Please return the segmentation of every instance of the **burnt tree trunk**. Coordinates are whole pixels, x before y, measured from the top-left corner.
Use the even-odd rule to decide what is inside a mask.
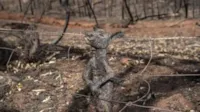
[[[33,1],[30,7],[31,13],[31,15],[34,15],[34,10],[33,3],[34,3]]]
[[[152,15],[154,15],[154,0],[151,0],[151,11]],[[153,16],[152,17],[153,20]]]
[[[200,0],[199,1],[198,3],[199,7],[199,16],[200,14]]]
[[[174,13],[178,13],[180,10],[182,6],[182,0],[175,0],[175,9]]]
[[[183,0],[185,12],[185,18],[188,18],[188,11],[189,5],[188,0]]]
[[[41,12],[40,17],[37,22],[40,22],[42,18],[45,14],[47,8],[46,7],[44,2],[42,2],[42,9],[39,10],[43,10]]]
[[[87,16],[87,6],[84,1],[84,6],[85,4],[84,9],[84,16]]]
[[[35,2],[36,8],[40,9],[41,8],[40,4],[41,4],[40,0],[34,0]]]
[[[21,0],[18,0],[20,12],[24,11],[22,9],[22,4]]]
[[[125,17],[125,16],[124,12],[125,14],[124,7],[124,0],[121,5],[121,16],[123,21]]]
[[[48,0],[48,10],[52,10],[52,6],[53,0]]]
[[[110,16],[112,16],[113,7],[114,1],[115,0],[111,0],[110,8],[109,13]]]
[[[79,17],[83,16],[81,14],[80,1],[81,0],[77,0],[77,5],[79,16]]]
[[[61,40],[64,36],[64,35],[67,30],[69,24],[71,12],[69,6],[69,1],[67,0],[65,0],[65,4],[60,4],[64,6],[66,15],[65,21],[65,25],[62,33],[58,39],[53,42],[54,45],[57,45]]]
[[[106,18],[107,16],[107,12],[106,5],[107,7],[107,2],[106,1],[108,0],[103,0],[103,4],[104,10],[103,9],[105,16]]]
[[[90,11],[91,11],[96,23],[96,27],[100,27],[99,26],[97,19],[97,18],[91,4],[90,0],[86,0],[87,4],[89,5]]]
[[[92,16],[90,12],[90,8],[88,2],[86,2],[87,13],[90,19],[91,17],[92,19]]]
[[[195,18],[195,1],[197,0],[192,0],[192,10],[193,18]]]
[[[137,21],[139,19],[138,12],[135,1],[133,4],[133,5],[135,12],[136,17],[135,15],[136,19]]]
[[[174,11],[178,10],[177,9],[177,0],[174,0]]]
[[[146,0],[143,0],[143,9],[144,13],[144,17],[145,19],[147,15],[146,8]]]
[[[128,27],[128,25],[133,23],[134,21],[134,19],[132,14],[130,10],[130,7],[128,5],[127,0],[123,0],[124,2],[124,4],[128,13],[130,19],[129,22],[123,27]]]
[[[157,15],[158,13],[157,18],[160,19],[160,9],[158,1],[157,3],[156,1],[157,5]]]
[[[30,0],[25,10],[23,19],[21,20],[23,21],[28,12],[30,7],[32,7],[32,4],[34,0]]]
[[[0,2],[1,11],[2,10],[4,10],[4,7],[2,3]]]

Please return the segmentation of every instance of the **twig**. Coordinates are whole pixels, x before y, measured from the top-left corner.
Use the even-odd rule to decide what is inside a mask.
[[[12,50],[12,51],[6,64],[7,69],[8,68],[8,64],[9,64],[14,52],[14,50]]]
[[[43,112],[51,110],[55,108],[56,107],[48,107],[50,108],[46,108],[39,111],[39,112]]]
[[[146,97],[147,97],[150,92],[151,88],[149,83],[147,82],[149,81],[143,80],[147,85],[148,86],[148,90],[147,93],[140,98],[135,101],[131,102],[134,103],[138,103],[136,102],[140,101]]]
[[[145,71],[151,62],[153,57],[153,55],[152,50],[153,52],[152,48],[152,44],[150,40],[149,45],[150,43],[150,58],[147,64],[144,68],[140,73],[139,76],[141,76]]]
[[[142,75],[145,71],[151,62],[151,61],[153,57],[153,55],[152,44],[150,40],[150,58],[147,64],[141,72],[140,72],[139,76],[140,76],[144,77]],[[137,100],[135,101],[133,101],[133,103],[137,103],[139,101],[143,99],[147,96],[148,96],[149,92],[150,94],[150,88],[151,90],[150,83],[149,85],[148,81],[144,80],[145,79],[141,79],[147,84],[148,88],[148,89],[147,93]]]
[[[147,64],[144,68],[139,74],[139,76],[140,76],[144,77],[142,75],[145,71],[151,62],[151,61],[153,57],[152,49],[152,45],[151,41],[149,41],[150,47],[150,58]],[[149,81],[147,81],[143,79],[142,79],[147,85],[148,86],[148,90],[146,94],[143,95],[143,96],[136,100],[130,103],[134,104],[138,102],[139,101],[140,101],[146,97],[147,97],[150,92],[151,88],[149,83],[147,82]],[[127,108],[129,106],[130,106],[128,102],[119,112],[121,112]]]
[[[65,6],[64,4],[65,11],[66,15],[65,13],[66,18],[65,19],[65,23],[64,28],[61,35],[55,40],[52,42],[52,44],[57,45],[61,40],[62,38],[63,40],[64,35],[66,32],[68,28],[70,19],[71,17],[71,11],[70,7],[69,2],[68,0],[65,0]]]
[[[60,53],[59,51],[57,52],[55,52],[51,55],[46,58],[46,61],[50,61],[53,57]]]
[[[126,105],[118,112],[123,112],[127,107],[131,106],[132,102],[127,102]]]
[[[142,78],[144,77],[142,75],[145,71],[151,62],[152,58],[153,58],[153,54],[152,45],[151,41],[149,42],[150,46],[150,58],[147,64],[144,69],[140,72],[139,76],[142,76]],[[144,80],[145,79],[142,79],[147,85],[148,86],[148,90],[147,93],[137,100],[132,102],[135,103],[136,103],[142,99],[144,99],[147,95],[148,97],[149,92],[150,94],[150,88],[151,90],[150,83],[149,85],[148,81]]]
[[[70,54],[71,46],[69,46],[67,54],[68,62],[69,63]]]
[[[138,99],[134,101],[130,102],[125,103],[127,104],[118,112],[123,112],[123,110],[124,110],[129,106],[133,106],[131,105],[138,103],[136,102],[140,101],[146,97],[147,97],[150,92],[151,88],[149,83],[147,82],[149,81],[143,80],[148,86],[148,90],[147,93]]]

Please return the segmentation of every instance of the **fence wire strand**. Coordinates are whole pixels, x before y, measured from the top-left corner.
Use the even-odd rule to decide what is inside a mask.
[[[125,104],[125,105],[138,107],[143,108],[155,110],[160,110],[166,112],[182,112],[180,111],[172,110],[168,109],[165,109],[153,106],[147,106],[136,104],[132,102],[126,102],[114,100],[110,100],[102,98],[99,98],[95,97],[96,99],[105,101],[113,103]],[[91,96],[86,95],[77,93],[73,94],[76,96],[88,98],[91,98]]]
[[[193,36],[189,37],[178,36],[170,37],[161,37],[157,38],[159,37],[152,38],[148,36],[142,38],[140,37],[135,37],[137,36],[127,34],[127,35],[124,36],[128,38],[124,38],[122,39],[127,41],[136,40],[172,40],[185,39],[189,39],[200,38],[198,37],[191,37]],[[46,31],[30,30],[16,29],[0,28],[0,32],[32,32],[39,33],[43,35],[58,36],[62,34],[62,32],[58,31],[60,32],[56,31],[52,32],[53,31]],[[84,37],[86,35],[82,32],[67,32],[63,34],[66,35],[80,36]]]

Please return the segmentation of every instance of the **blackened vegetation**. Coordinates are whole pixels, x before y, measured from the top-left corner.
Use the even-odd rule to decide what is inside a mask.
[[[65,34],[65,33],[67,30],[69,24],[70,18],[72,11],[72,9],[70,7],[69,0],[59,0],[60,5],[65,9],[66,16],[65,19],[65,25],[62,33],[59,37],[59,38],[54,41],[53,42],[54,45],[56,45],[61,41]],[[97,18],[93,9],[89,0],[86,0],[85,3],[85,5],[89,8],[92,13],[92,14],[94,17],[96,23],[96,27],[100,28],[99,27],[99,25],[97,19]]]
[[[116,0],[114,3],[113,0],[80,0],[82,1],[76,0],[29,0],[26,4],[23,0],[18,0],[18,3],[19,11],[24,13],[25,17],[28,14],[37,15],[39,11],[41,14],[40,19],[43,15],[47,15],[50,13],[45,13],[51,10],[60,11],[61,7],[63,7],[66,9],[70,9],[70,11],[66,12],[66,18],[69,18],[70,15],[73,19],[73,17],[77,17],[79,14],[79,17],[88,17],[89,15],[89,18],[94,17],[97,26],[99,27],[99,23],[96,19],[111,16],[109,17],[113,19],[120,18],[124,19],[128,18],[128,21],[122,27],[126,27],[130,24],[135,24],[137,21],[153,19],[159,19],[180,18],[198,18],[200,13],[200,4],[199,0],[139,0],[141,1],[135,0]],[[0,10],[4,10],[8,9],[4,2],[0,2]],[[61,5],[60,7],[58,4],[59,2]],[[190,15],[189,12],[193,12]],[[70,14],[68,13],[71,12]],[[70,19],[65,19],[68,20]],[[61,38],[60,36],[59,39]]]
[[[185,12],[185,18],[188,18],[188,13],[189,9],[187,8],[189,8],[189,4],[188,0],[183,0]],[[193,2],[194,2],[194,1],[193,0]]]
[[[36,54],[38,52],[40,45],[39,35],[35,30],[38,28],[34,25],[32,25],[21,23],[12,23],[8,24],[4,24],[3,27],[6,27],[12,29],[19,29],[22,31],[13,32],[12,30],[6,34],[5,33],[6,38],[8,36],[13,36],[17,37],[13,46],[9,41],[4,42],[2,40],[1,42],[1,47],[4,47],[9,49],[1,49],[5,57],[9,58],[11,54],[11,52],[15,52],[14,53],[18,58],[27,62],[31,62],[31,61],[35,60]],[[7,63],[8,59],[5,58],[1,58],[5,61],[0,61],[3,62],[4,65],[6,60]],[[7,50],[10,49],[12,50]]]
[[[31,33],[26,33],[24,36],[26,37],[22,39],[19,44],[21,45],[23,50],[21,51],[23,52],[21,56],[23,57],[23,59],[27,61],[27,62],[35,60],[37,55],[37,51],[38,51],[40,47],[40,43],[39,36],[37,33],[33,33],[29,32]]]
[[[14,41],[14,45],[13,43],[9,41],[5,41],[0,38],[0,47],[2,47],[0,50],[0,65],[5,67],[8,62],[10,55],[12,60],[14,58],[22,61],[26,63],[33,62],[43,62],[48,61],[54,57],[57,54],[59,46],[58,46],[51,44],[41,44],[40,41],[40,36],[38,31],[35,30],[37,30],[37,26],[32,24],[18,23],[11,23],[9,24],[5,24],[2,26],[11,29],[17,29],[20,31],[10,31],[2,33],[3,35],[4,33],[3,37],[8,38],[6,37],[12,36],[17,37]],[[11,52],[13,52],[12,56],[11,53]]]
[[[0,1],[0,6],[1,10],[4,10],[4,7],[2,3]]]
[[[22,31],[17,33],[20,33],[20,37],[16,43],[17,43],[15,47],[16,47],[16,53],[18,54],[19,58],[25,61],[26,62],[30,62],[36,59],[37,54],[36,54],[39,49],[40,46],[39,33],[35,31],[38,28],[34,25],[25,24],[17,23],[12,23],[14,24],[10,24],[12,29],[21,29]]]
[[[24,16],[25,14],[24,18],[26,16],[29,10],[30,9],[31,9],[31,13],[33,16],[34,12],[33,9],[32,4],[34,1],[35,0],[30,0],[24,12]],[[23,22],[24,17],[22,20]]]
[[[49,61],[60,52],[59,51],[58,49],[61,47],[51,44],[42,44],[40,43],[39,34],[36,32],[28,32],[24,34],[25,38],[22,38],[20,42],[19,41],[19,46],[21,46],[21,49],[17,49],[19,50],[21,55],[20,54],[20,59],[21,59],[26,62],[37,62],[41,63],[44,62]]]
[[[5,70],[5,67],[9,59],[9,57],[12,51],[8,49],[4,49],[7,48],[9,48],[9,46],[5,41],[0,38],[0,70]]]
[[[1,26],[4,28],[15,29],[17,29],[20,30],[18,29],[22,30],[26,30],[30,28],[30,24],[22,23],[10,22],[12,23],[7,23]],[[36,26],[35,25],[31,25],[33,31],[33,29],[36,29]]]
[[[57,45],[64,36],[64,35],[67,30],[69,24],[71,12],[69,2],[68,0],[59,0],[60,3],[62,7],[64,7],[66,15],[65,21],[65,25],[62,33],[59,37],[59,38],[54,41],[53,44],[56,45]]]

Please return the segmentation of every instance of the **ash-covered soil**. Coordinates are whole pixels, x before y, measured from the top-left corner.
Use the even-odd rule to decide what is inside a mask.
[[[136,103],[141,106],[134,105],[129,106],[123,111],[132,112],[132,111],[139,112],[165,112],[167,109],[171,111],[189,112],[200,111],[200,80],[199,76],[193,76],[200,74],[199,45],[199,37],[190,39],[185,38],[179,39],[156,39],[158,40],[150,39],[140,39],[126,36],[126,37],[114,40],[109,46],[108,55],[109,62],[116,74],[121,76],[120,77],[125,80],[120,85],[116,85],[115,88],[114,101],[121,101],[113,104],[120,106],[118,107],[123,108],[124,103],[119,103],[122,102],[135,101],[144,95],[148,86],[141,80],[144,79],[150,84],[151,92],[143,100]],[[88,95],[83,90],[85,87],[82,77],[87,61],[92,55],[91,49],[85,42],[83,35],[74,34],[72,35],[66,35],[59,45],[57,50],[58,54],[48,62],[38,63],[24,63],[18,60],[14,60],[9,63],[7,70],[0,72],[0,109],[4,111],[17,112],[62,112],[75,111],[84,112],[86,108],[89,99],[87,96],[81,97],[80,94]],[[57,34],[53,35],[44,34],[40,33],[40,38],[43,43],[51,43],[57,36]],[[59,32],[61,28],[41,25],[38,29],[40,31],[55,32]],[[141,93],[138,88],[145,87],[145,92]],[[5,35],[5,33],[0,32],[1,36]],[[141,36],[145,32],[140,32]],[[73,32],[73,28],[69,30]],[[83,32],[86,30],[81,30],[79,31]],[[185,37],[189,37],[187,34]]]

